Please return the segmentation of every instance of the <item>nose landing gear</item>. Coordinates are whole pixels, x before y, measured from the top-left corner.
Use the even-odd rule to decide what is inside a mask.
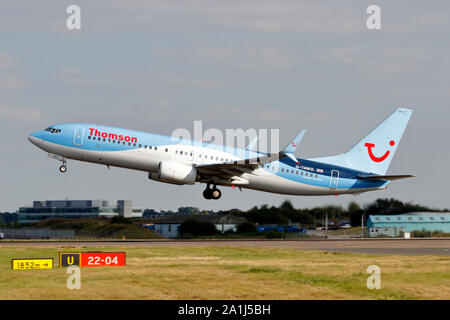
[[[217,186],[215,185],[214,184],[212,188],[211,185],[212,184],[207,184],[207,188],[204,190],[203,194],[204,198],[209,200],[213,199],[214,200],[218,200],[221,196],[221,191],[215,187]]]
[[[61,173],[65,173],[67,170],[66,161],[63,161],[63,163],[60,167],[59,170]]]

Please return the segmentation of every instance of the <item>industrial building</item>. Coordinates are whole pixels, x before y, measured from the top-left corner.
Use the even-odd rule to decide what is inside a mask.
[[[116,206],[111,206],[108,201],[102,200],[47,200],[45,201],[34,201],[32,207],[20,207],[18,211],[18,222],[21,224],[27,224],[39,222],[41,220],[51,218],[80,218],[103,217],[107,217],[122,216],[127,218],[142,217],[144,211],[140,208],[132,207],[132,200],[118,200]]]
[[[411,233],[414,231],[425,231],[450,233],[450,213],[420,212],[422,213],[412,213],[393,215],[369,215],[367,222],[367,231],[369,237],[377,237],[381,236],[394,237],[398,237],[402,236],[406,233]]]
[[[201,222],[210,222],[214,224],[217,230],[221,232],[225,232],[231,230],[235,233],[237,229],[237,225],[241,223],[246,221],[246,219],[241,217],[237,217],[232,215],[221,216],[217,215],[185,215],[183,216],[175,216],[171,217],[163,218],[159,220],[153,224],[154,231],[165,237],[170,238],[174,238],[179,236],[178,228],[184,221],[189,220],[195,220]]]

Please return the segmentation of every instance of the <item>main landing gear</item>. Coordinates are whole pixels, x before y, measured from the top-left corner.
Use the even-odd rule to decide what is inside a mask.
[[[215,185],[214,184],[211,188],[211,184],[208,183],[206,188],[203,193],[204,198],[210,200],[210,199],[217,200],[221,197],[221,191],[215,187],[217,186]]]

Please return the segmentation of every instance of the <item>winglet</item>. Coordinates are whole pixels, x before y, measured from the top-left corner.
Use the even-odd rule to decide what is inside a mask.
[[[294,153],[299,145],[305,134],[307,130],[305,129],[303,129],[303,130],[299,132],[297,136],[281,151],[286,154],[289,153]]]
[[[294,162],[298,163],[298,161],[294,155],[294,153],[298,147],[305,134],[307,130],[305,129],[301,130],[296,137],[281,151],[282,154],[288,157],[294,161]]]
[[[250,151],[257,151],[255,150],[254,150],[257,144],[258,140],[258,136],[256,136],[249,144],[246,149]]]

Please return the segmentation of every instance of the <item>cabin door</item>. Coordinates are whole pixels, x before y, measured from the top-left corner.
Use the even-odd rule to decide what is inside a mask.
[[[73,144],[81,146],[83,143],[84,132],[84,128],[82,127],[76,127],[74,133],[74,139]]]
[[[331,174],[330,187],[332,189],[337,189],[338,187],[339,178],[340,172],[337,170],[332,170]]]

